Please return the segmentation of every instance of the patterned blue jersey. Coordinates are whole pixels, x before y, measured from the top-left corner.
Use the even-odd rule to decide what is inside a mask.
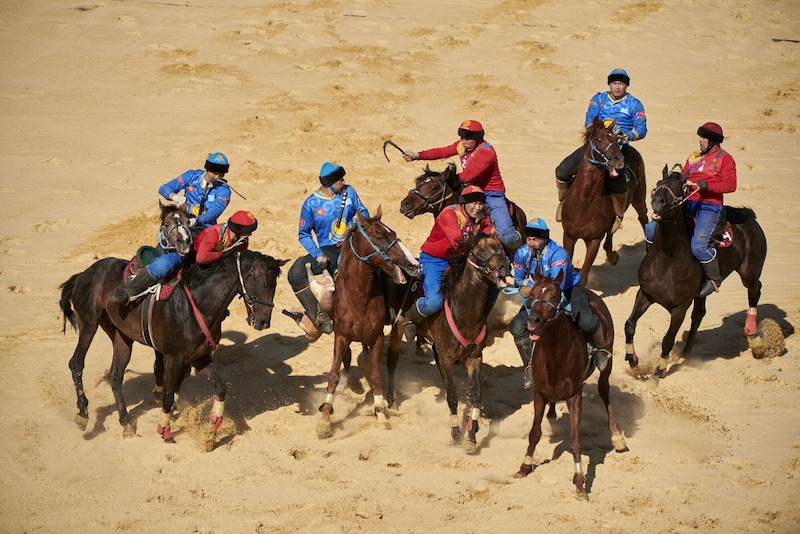
[[[224,182],[215,182],[208,184],[204,189],[202,178],[206,170],[189,170],[159,187],[159,194],[168,200],[170,194],[183,192],[187,200],[189,216],[197,218],[197,224],[203,227],[207,227],[217,224],[217,219],[227,207],[230,201],[231,193],[229,186]]]
[[[551,239],[545,245],[541,253],[532,250],[526,244],[519,248],[514,256],[514,272],[515,284],[518,288],[524,285],[532,286],[533,274],[538,264],[541,274],[555,279],[560,271],[565,271],[564,279],[560,285],[562,292],[580,283],[580,275],[574,268],[565,249],[560,245]]]
[[[599,92],[591,98],[586,114],[585,125],[588,129],[596,116],[601,120],[612,119],[616,121],[616,125],[621,132],[627,134],[630,141],[640,140],[646,136],[647,131],[645,110],[641,102],[633,96],[628,94],[616,102],[609,92]]]
[[[327,198],[321,195],[316,191],[305,200],[302,206],[299,221],[298,238],[300,243],[314,259],[324,254],[320,247],[340,245],[347,229],[355,223],[356,214],[359,210],[364,217],[369,217],[368,209],[361,202],[353,186],[346,185],[342,191],[331,198]],[[312,232],[316,237],[316,243],[312,236]]]

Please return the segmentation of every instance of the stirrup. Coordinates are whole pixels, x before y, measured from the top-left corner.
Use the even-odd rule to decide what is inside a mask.
[[[705,297],[713,293],[718,292],[721,284],[718,284],[714,281],[709,278],[701,289],[698,296],[701,297]]]
[[[595,365],[599,372],[603,372],[606,368],[609,360],[610,359],[610,355],[607,349],[599,349],[597,348],[592,351],[592,357]]]
[[[616,232],[620,229],[622,228],[623,219],[624,218],[615,213],[614,215],[615,219],[611,229],[611,234],[615,233]]]
[[[322,333],[329,334],[333,332],[333,324],[330,318],[327,314],[323,312],[318,312],[316,323]]]
[[[527,364],[524,369],[524,373],[523,388],[525,389],[529,389],[534,386],[534,381],[532,371],[532,364]]]

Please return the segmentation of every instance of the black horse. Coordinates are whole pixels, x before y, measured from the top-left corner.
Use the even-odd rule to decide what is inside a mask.
[[[135,429],[130,421],[122,391],[123,374],[130,360],[133,341],[153,347],[157,353],[154,369],[157,390],[163,387],[161,416],[158,431],[166,442],[174,442],[170,430],[170,417],[175,396],[190,365],[207,376],[214,384],[215,395],[211,418],[211,431],[215,433],[222,421],[226,391],[225,382],[211,360],[211,356],[221,336],[221,323],[227,313],[228,306],[237,294],[243,296],[248,312],[248,323],[259,331],[270,326],[274,295],[280,268],[289,260],[278,260],[254,251],[230,252],[213,264],[205,266],[197,264],[185,269],[171,296],[156,301],[153,294],[125,306],[116,306],[108,297],[121,282],[127,261],[115,258],[103,258],[81,273],[74,275],[61,285],[60,307],[63,314],[63,332],[68,321],[79,333],[78,342],[69,364],[77,396],[78,413],[74,421],[84,431],[88,422],[88,402],[82,382],[85,356],[98,328],[102,327],[113,343],[113,353],[110,380],[125,438],[135,435]]]
[[[677,171],[669,173],[665,164],[662,180],[657,183],[652,195],[653,220],[657,221],[652,245],[640,265],[638,276],[640,287],[630,316],[625,324],[626,358],[631,367],[636,367],[639,360],[634,348],[633,341],[637,322],[653,302],[662,305],[671,315],[670,326],[662,341],[661,358],[654,375],[663,379],[667,373],[667,359],[674,345],[675,337],[689,307],[694,302],[690,329],[682,355],[690,355],[697,331],[706,311],[706,297],[697,296],[705,279],[702,268],[690,251],[690,234],[684,214],[684,203],[687,197],[685,189],[687,176]],[[752,209],[725,206],[725,213],[733,234],[733,244],[717,250],[721,273],[724,279],[734,271],[739,272],[743,285],[747,288],[749,306],[744,331],[748,337],[757,334],[757,307],[761,294],[760,276],[764,265],[767,249],[766,237]]]

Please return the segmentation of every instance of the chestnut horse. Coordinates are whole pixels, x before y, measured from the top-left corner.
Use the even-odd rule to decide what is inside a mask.
[[[435,219],[445,206],[458,203],[458,198],[463,185],[458,178],[457,169],[455,163],[450,163],[442,173],[433,171],[426,165],[423,174],[415,179],[415,185],[401,202],[400,213],[411,219],[422,213],[432,213]],[[510,200],[506,199],[514,228],[524,236],[524,229],[527,223],[526,214],[519,206]],[[513,258],[513,253],[509,253],[509,257]]]
[[[381,222],[382,211],[379,205],[375,216],[367,218],[358,212],[356,223],[345,233],[336,276],[336,289],[333,295],[334,347],[333,361],[328,376],[327,394],[320,408],[322,419],[317,429],[318,436],[323,439],[332,436],[331,416],[335,391],[340,380],[342,363],[350,357],[349,344],[354,341],[361,342],[369,353],[369,381],[374,395],[374,411],[381,421],[385,419],[385,405],[380,364],[384,342],[385,299],[376,269],[391,276],[394,282],[400,284],[406,284],[404,272],[412,276],[419,272],[419,263],[397,237],[396,233]],[[397,357],[397,353],[387,358],[387,366],[390,379],[390,396],[393,397],[393,388]],[[392,330],[398,328],[396,322]]]
[[[596,118],[583,135],[584,146],[583,159],[578,168],[575,180],[565,196],[562,208],[563,246],[572,259],[576,241],[583,240],[586,246],[586,254],[580,271],[581,283],[586,287],[590,270],[599,250],[601,241],[605,235],[604,247],[609,264],[616,265],[619,253],[613,250],[613,237],[610,231],[615,217],[611,196],[606,187],[606,172],[614,179],[625,179],[620,175],[625,166],[623,151],[618,144],[613,122],[606,127],[603,122]],[[638,214],[638,219],[643,229],[648,220],[645,199],[646,184],[644,164],[639,152],[629,145],[624,150],[635,176],[630,183],[626,207],[633,205]]]
[[[77,396],[78,413],[74,422],[84,431],[88,422],[88,402],[82,381],[86,354],[98,328],[102,328],[112,341],[113,347],[110,381],[124,435],[129,438],[136,434],[129,416],[122,390],[123,373],[130,360],[134,341],[153,347],[156,351],[155,378],[157,387],[163,385],[162,406],[158,430],[165,442],[174,443],[169,422],[175,396],[189,366],[193,366],[213,382],[215,394],[210,423],[212,432],[216,432],[222,420],[227,385],[210,358],[221,336],[221,323],[233,298],[238,294],[243,297],[248,313],[248,323],[256,329],[261,330],[270,326],[274,295],[280,268],[289,260],[277,260],[255,251],[230,252],[210,266],[195,264],[183,271],[182,278],[169,298],[153,301],[155,294],[122,306],[116,306],[108,297],[121,282],[128,261],[115,258],[100,259],[82,273],[74,275],[61,285],[60,307],[63,314],[63,332],[68,321],[79,334],[78,342],[69,364]]]
[[[474,453],[477,449],[476,435],[479,430],[479,419],[482,396],[480,378],[480,369],[487,328],[484,312],[490,285],[505,287],[505,277],[511,275],[511,268],[502,246],[494,237],[479,233],[470,237],[464,244],[464,249],[470,251],[454,260],[454,264],[445,272],[442,284],[442,291],[445,297],[444,309],[424,319],[417,328],[418,334],[432,341],[434,356],[442,378],[450,411],[451,438],[456,445],[462,443],[462,433],[457,413],[458,399],[452,374],[453,365],[460,360],[464,361],[470,382],[469,409],[469,418],[466,430],[468,439],[464,445],[469,453]]]
[[[578,327],[565,311],[566,303],[560,288],[565,273],[561,270],[555,279],[542,275],[538,266],[534,273],[534,284],[530,296],[530,311],[528,327],[534,347],[531,363],[534,381],[534,420],[528,439],[528,445],[523,463],[515,476],[524,477],[532,472],[534,450],[542,435],[541,425],[546,405],[566,399],[570,418],[570,445],[575,464],[573,481],[580,496],[586,496],[585,481],[581,458],[582,446],[580,432],[583,384],[595,369],[587,350],[587,341]],[[609,359],[606,367],[600,374],[598,380],[598,393],[606,408],[611,439],[616,451],[624,453],[627,449],[625,439],[619,428],[610,403],[609,377],[611,373],[613,359]],[[592,309],[598,315],[604,331],[607,350],[613,352],[614,331],[612,318],[608,309],[600,298],[588,289],[586,295]]]
[[[652,245],[640,265],[638,273],[639,288],[631,314],[625,324],[626,358],[631,367],[636,367],[639,360],[634,348],[633,340],[638,319],[643,315],[652,303],[658,303],[670,313],[670,325],[662,341],[661,358],[654,375],[665,379],[667,372],[667,359],[674,345],[676,335],[690,305],[694,303],[689,334],[682,352],[683,357],[690,355],[699,326],[706,312],[706,297],[697,296],[706,278],[702,268],[692,254],[690,248],[691,235],[685,218],[683,205],[686,200],[686,177],[679,170],[669,173],[665,164],[662,180],[657,183],[652,195],[653,220],[657,222]],[[745,336],[757,335],[757,307],[761,294],[760,278],[767,251],[766,237],[751,209],[725,206],[725,213],[733,235],[733,245],[716,249],[723,279],[734,271],[739,273],[743,285],[747,288],[749,305],[744,330]]]
[[[159,201],[161,223],[159,228],[158,235],[159,247],[165,251],[176,251],[182,256],[188,254],[191,250],[193,238],[189,226],[189,220],[186,202],[180,207],[163,204]]]

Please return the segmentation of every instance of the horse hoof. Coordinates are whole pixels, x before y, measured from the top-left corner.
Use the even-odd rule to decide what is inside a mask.
[[[331,424],[326,422],[322,422],[317,425],[317,435],[319,439],[327,439],[331,437],[333,433]]]
[[[638,367],[638,358],[635,354],[631,354],[631,355],[626,354],[625,360],[629,363],[630,368],[634,368]]]
[[[133,426],[129,424],[123,426],[123,438],[128,439],[132,438],[136,436],[136,432]]]
[[[518,472],[514,474],[514,478],[524,478],[526,477],[532,472],[533,468],[532,464],[527,464],[523,463],[520,468]]]
[[[85,431],[87,427],[88,423],[88,416],[80,415],[82,414],[78,414],[74,417],[74,421],[76,425],[80,430]]]
[[[657,378],[662,379],[666,378],[667,374],[667,371],[666,367],[664,368],[657,368],[655,371],[653,376]]]
[[[612,266],[617,264],[619,260],[619,255],[616,251],[608,254],[607,255],[607,259],[608,261]]]
[[[471,455],[475,455],[477,452],[477,444],[476,442],[471,440],[472,439],[468,439],[463,443],[463,447],[466,453]]]

